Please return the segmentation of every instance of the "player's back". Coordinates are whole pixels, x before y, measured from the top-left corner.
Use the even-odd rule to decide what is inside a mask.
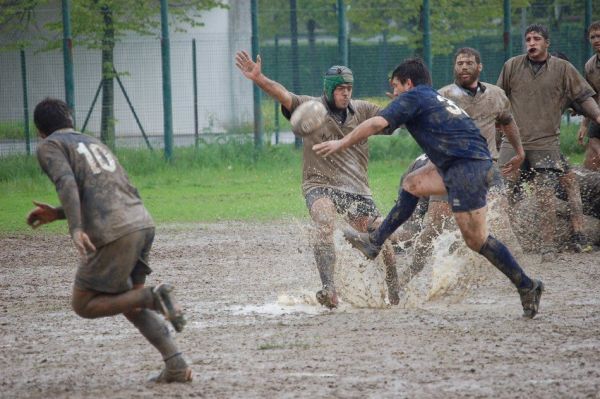
[[[491,159],[486,141],[473,121],[465,112],[452,101],[442,96],[429,86],[425,85],[419,85],[397,97],[381,114],[390,124],[388,130],[394,130],[401,125],[404,124],[413,137],[436,166],[444,168],[454,161],[462,159]]]
[[[100,246],[112,241],[130,232],[153,226],[152,219],[143,205],[136,188],[131,185],[127,176],[117,159],[105,145],[95,138],[65,128],[53,133],[38,145],[38,158],[43,169],[54,183],[58,192],[66,180],[73,176],[76,183],[80,200],[81,216],[84,230],[90,237],[96,246]]]

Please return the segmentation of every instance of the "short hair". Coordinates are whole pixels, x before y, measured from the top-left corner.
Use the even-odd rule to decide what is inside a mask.
[[[50,135],[57,130],[67,128],[73,128],[73,121],[69,107],[65,102],[59,99],[47,97],[36,105],[34,112],[34,122],[38,130],[46,135]]]
[[[397,78],[403,85],[410,78],[414,86],[421,84],[432,86],[431,74],[422,59],[418,58],[408,58],[395,68],[392,74],[392,78]]]
[[[481,57],[480,53],[476,49],[469,47],[462,47],[457,50],[454,55],[454,61],[455,63],[459,55],[464,54],[474,57],[477,64],[481,64]]]
[[[592,22],[588,28],[588,35],[594,30],[600,30],[600,20]]]
[[[528,33],[533,32],[535,32],[541,35],[545,40],[549,40],[549,35],[547,27],[543,25],[539,24],[530,24],[526,29],[524,34],[524,38]]]

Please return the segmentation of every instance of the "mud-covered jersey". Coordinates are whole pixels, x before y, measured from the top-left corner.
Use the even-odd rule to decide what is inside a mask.
[[[136,188],[131,185],[126,173],[110,150],[97,139],[68,129],[62,129],[53,133],[38,144],[37,157],[41,167],[54,184],[66,216],[71,233],[78,228],[82,229],[89,237],[96,247],[102,246],[134,231],[154,226],[153,221],[143,204]]]
[[[522,145],[525,150],[560,150],[559,136],[562,111],[566,105],[575,102],[580,103],[595,94],[593,89],[570,63],[557,57],[549,56],[539,71],[535,73],[526,54],[508,59],[505,63],[498,79],[497,85],[504,90],[511,103],[512,113],[519,128]],[[502,147],[510,146],[509,142],[503,141]]]
[[[442,95],[451,100],[466,112],[473,120],[486,140],[493,159],[497,160],[499,154],[496,143],[496,124],[505,125],[509,124],[513,120],[510,106],[510,102],[501,88],[489,83],[479,82],[478,88],[474,96],[466,90],[455,83],[445,86],[437,91]]]
[[[328,111],[325,123],[314,133],[303,138],[303,178],[302,187],[304,195],[313,188],[322,187],[331,187],[348,193],[371,196],[371,192],[368,183],[368,163],[369,153],[367,140],[353,146],[344,151],[337,152],[325,158],[318,155],[311,149],[313,145],[327,141],[340,139],[348,134],[363,121],[377,115],[381,108],[368,102],[359,100],[351,100],[345,121],[341,122],[335,118],[332,112]],[[322,102],[329,111],[328,104],[324,98],[292,94],[292,103],[290,111],[282,107],[283,115],[289,119],[294,110],[301,104],[312,100]]]
[[[378,115],[386,119],[389,125],[387,131],[392,132],[404,123],[409,132],[427,155],[434,165],[444,170],[455,161],[465,159],[472,159],[487,160],[491,158],[486,141],[473,121],[466,113],[451,100],[444,97],[428,85],[419,85],[397,97]]]
[[[596,54],[585,63],[584,69],[584,76],[586,80],[596,92],[594,97],[600,105],[600,55]]]

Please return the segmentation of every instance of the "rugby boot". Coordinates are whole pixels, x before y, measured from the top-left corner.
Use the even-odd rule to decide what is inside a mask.
[[[571,235],[570,239],[572,248],[575,252],[580,253],[584,253],[591,252],[593,249],[592,245],[590,245],[589,241],[584,233],[580,232],[576,232]]]
[[[542,294],[544,290],[544,285],[541,280],[532,280],[534,284],[532,288],[528,289],[519,289],[518,291],[520,295],[524,313],[523,312],[523,317],[530,318],[534,318],[538,312],[539,305]]]
[[[321,290],[317,291],[316,296],[317,301],[322,305],[330,309],[336,308],[338,306],[339,302],[335,289],[324,285]]]
[[[192,382],[192,368],[188,367],[180,369],[174,369],[164,368],[158,375],[153,377],[149,379],[149,382],[156,383],[171,383],[176,382],[181,383]]]
[[[380,252],[382,247],[374,244],[371,241],[369,233],[362,233],[357,231],[353,229],[344,229],[343,233],[346,240],[355,248],[362,252],[367,258],[372,260],[376,258]]]
[[[180,307],[175,301],[171,294],[174,288],[171,284],[162,283],[152,288],[152,292],[154,300],[154,305],[156,310],[165,316],[165,317],[174,327],[175,331],[180,332],[182,331],[186,323],[183,312]]]

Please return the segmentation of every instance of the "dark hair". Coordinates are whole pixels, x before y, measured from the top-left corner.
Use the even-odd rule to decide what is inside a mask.
[[[524,38],[528,33],[533,32],[535,32],[541,35],[545,40],[549,40],[549,35],[547,27],[543,25],[539,24],[530,24],[526,29],[524,34]]]
[[[459,48],[455,53],[454,58],[454,63],[460,54],[465,54],[469,56],[474,56],[477,64],[481,64],[481,58],[480,54],[476,49],[469,47],[462,47],[464,48]]]
[[[73,121],[69,107],[64,101],[58,99],[47,97],[36,105],[34,112],[34,122],[38,130],[45,135],[49,135],[57,130],[67,128],[73,128]]]
[[[421,84],[432,86],[431,74],[422,59],[418,58],[408,58],[395,68],[392,74],[392,78],[397,78],[404,85],[409,78],[411,80],[414,86]]]
[[[592,22],[588,28],[588,35],[594,30],[600,30],[600,20]]]

